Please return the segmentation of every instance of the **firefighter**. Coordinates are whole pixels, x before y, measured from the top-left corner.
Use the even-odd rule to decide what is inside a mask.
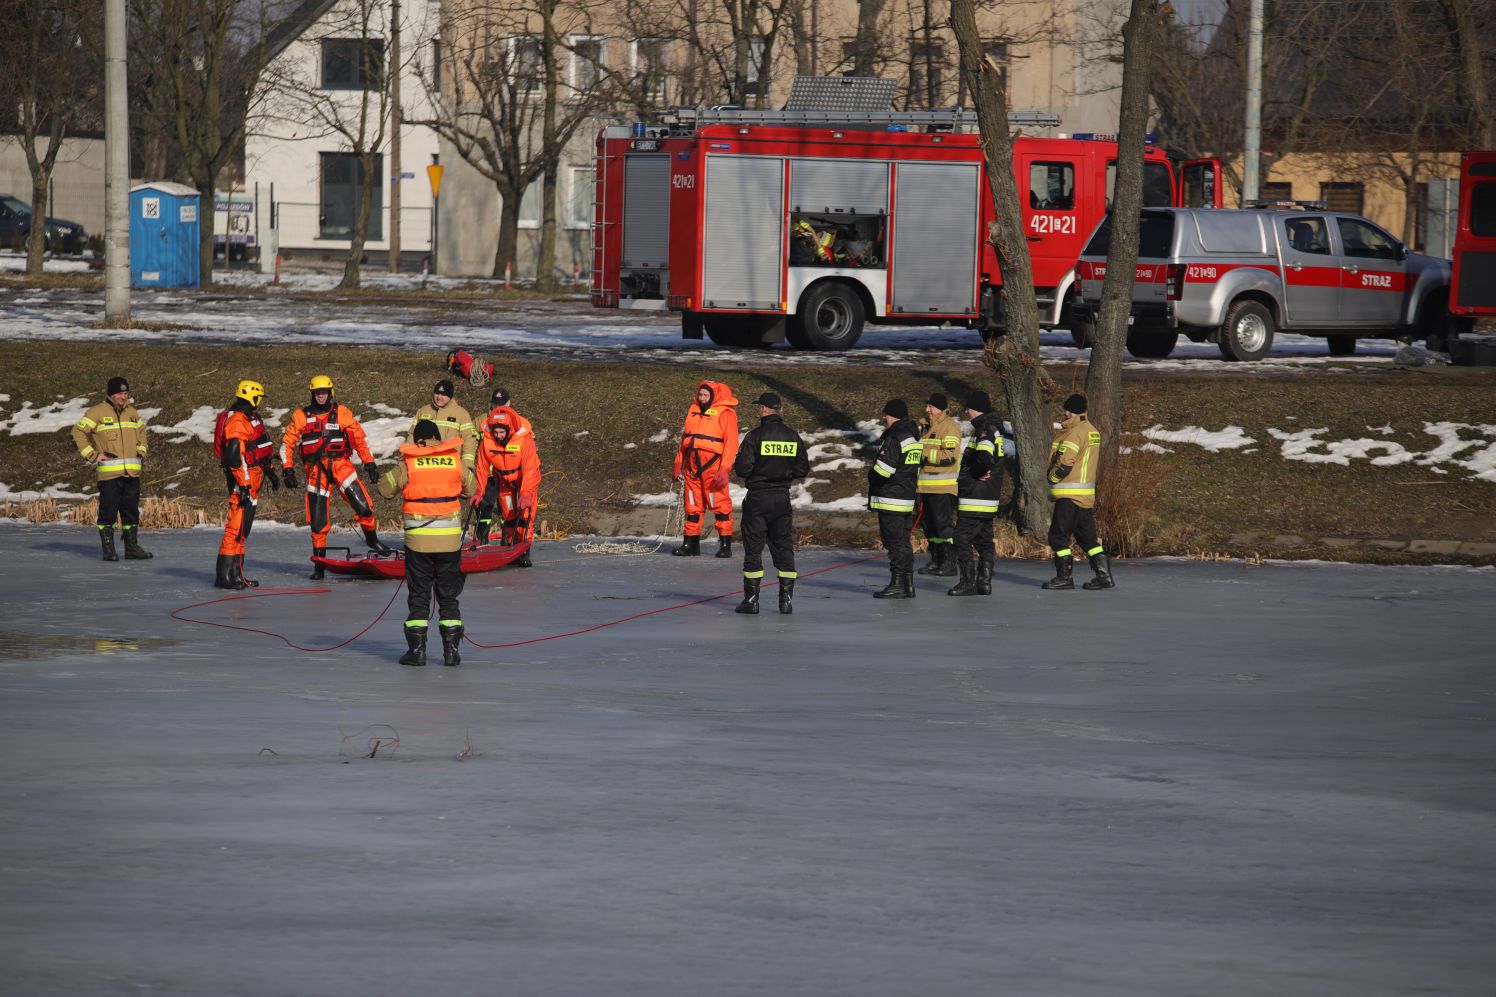
[[[922,454],[917,484],[918,500],[917,514],[929,546],[931,561],[919,570],[919,574],[947,577],[957,575],[954,544],[959,465],[961,453],[961,435],[959,426],[947,413],[948,400],[945,394],[937,392],[930,395],[925,406],[927,427],[921,440]]]
[[[916,502],[916,481],[923,450],[915,423],[910,419],[907,404],[901,399],[890,399],[882,411],[886,428],[879,442],[879,452],[868,472],[869,498],[868,508],[878,513],[880,538],[889,555],[891,576],[888,586],[874,594],[876,598],[914,598],[913,571],[913,555],[910,541]]]
[[[397,660],[403,665],[424,667],[433,588],[438,605],[444,666],[460,665],[459,646],[463,631],[459,600],[465,580],[461,570],[461,504],[475,492],[474,474],[461,462],[462,442],[457,438],[442,440],[439,428],[429,420],[421,420],[411,430],[415,442],[400,445],[401,460],[378,481],[378,492],[389,499],[400,493],[403,497],[406,586],[408,590],[408,614],[404,629],[408,651]]]
[[[792,614],[792,601],[796,577],[792,534],[793,522],[788,486],[810,474],[805,442],[781,420],[782,401],[776,393],[765,392],[756,400],[762,424],[745,434],[732,469],[748,488],[741,511],[743,546],[744,597],[734,611],[745,614],[758,614],[763,575],[762,554],[766,539],[779,578],[779,613]]]
[[[737,400],[724,382],[700,381],[693,403],[686,414],[681,442],[673,466],[673,481],[684,481],[685,512],[682,545],[671,552],[675,556],[699,556],[705,510],[711,508],[719,540],[716,558],[731,557],[732,525],[732,504],[729,488],[729,473],[734,463],[738,446]]]
[[[263,482],[268,478],[273,491],[281,486],[275,470],[275,448],[257,411],[264,398],[264,388],[258,381],[244,380],[238,384],[234,401],[220,416],[215,429],[214,446],[224,472],[228,495],[228,510],[216,564],[215,587],[237,590],[258,586],[258,582],[245,579],[243,567],[245,544],[251,531]]]
[[[99,493],[97,520],[102,549],[102,561],[119,561],[114,542],[114,526],[116,518],[120,521],[126,560],[149,559],[154,556],[138,543],[140,488],[143,461],[148,449],[145,422],[131,403],[129,386],[125,378],[117,376],[107,382],[105,400],[91,407],[72,429],[72,438],[82,458],[95,466]]]
[[[529,544],[533,538],[541,472],[541,467],[533,435],[519,425],[519,415],[505,405],[492,410],[485,422],[486,432],[479,445],[476,479],[478,484],[473,497],[477,515],[476,538],[480,545],[488,541],[496,511],[501,529],[501,542],[506,545]],[[519,567],[530,567],[532,563],[528,548],[515,562]]]
[[[298,487],[293,461],[298,453],[306,469],[305,511],[312,535],[313,557],[325,557],[331,525],[331,497],[335,488],[352,509],[370,551],[389,554],[390,550],[377,536],[377,521],[369,495],[348,455],[356,452],[372,485],[378,480],[378,468],[368,448],[364,430],[348,408],[336,402],[332,378],[320,374],[310,380],[311,403],[294,411],[281,440],[285,483],[292,488]],[[310,578],[317,581],[324,577],[324,567],[318,561]]]
[[[432,391],[432,401],[418,410],[413,419],[411,429],[407,435],[407,442],[414,442],[413,435],[414,425],[424,419],[433,422],[441,433],[443,441],[459,435],[463,440],[462,459],[466,467],[472,469],[476,458],[477,434],[474,421],[466,409],[454,401],[454,386],[451,380],[444,379],[437,382]]]
[[[953,596],[990,595],[995,558],[993,521],[999,511],[1005,453],[1001,417],[994,412],[986,391],[976,390],[966,397],[966,412],[973,425],[972,437],[961,458],[958,487],[955,551],[961,579],[947,594]]]
[[[1101,435],[1086,418],[1087,400],[1083,394],[1072,394],[1064,403],[1065,420],[1052,443],[1048,474],[1051,496],[1055,502],[1048,538],[1057,575],[1041,587],[1047,590],[1073,589],[1073,557],[1070,542],[1072,536],[1079,540],[1088,557],[1095,576],[1082,587],[1094,591],[1114,587],[1108,558],[1097,536],[1094,513]]]
[[[510,394],[504,387],[496,387],[492,393],[489,405],[490,411],[502,407],[508,407],[517,421],[517,428],[521,427],[533,436],[533,427],[530,420],[519,413],[512,403]]]

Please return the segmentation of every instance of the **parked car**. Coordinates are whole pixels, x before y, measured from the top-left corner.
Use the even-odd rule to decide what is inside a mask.
[[[29,204],[9,195],[0,195],[0,247],[9,248],[18,242],[24,242],[31,230],[33,213]],[[86,247],[88,236],[83,226],[77,222],[51,217],[46,217],[45,240],[47,251],[54,253],[71,254],[81,254]]]
[[[1227,360],[1258,360],[1270,352],[1275,330],[1325,336],[1332,356],[1353,354],[1358,336],[1426,339],[1430,348],[1444,350],[1460,325],[1448,312],[1451,270],[1449,261],[1411,252],[1399,240],[1362,216],[1324,210],[1321,203],[1309,202],[1296,209],[1144,209],[1127,347],[1135,357],[1167,357],[1182,333],[1195,342],[1215,342]],[[1110,217],[1096,229],[1077,266],[1082,301],[1093,310],[1100,301],[1110,237]]]

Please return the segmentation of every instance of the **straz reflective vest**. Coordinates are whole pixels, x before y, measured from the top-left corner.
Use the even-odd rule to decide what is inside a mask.
[[[400,448],[406,479],[403,489],[403,522],[407,546],[414,550],[429,552],[456,551],[460,549],[462,532],[461,513],[464,470],[461,458],[462,438],[456,437],[433,445],[402,444]]]
[[[923,494],[957,494],[961,438],[959,425],[943,411],[934,418],[921,441],[922,449],[922,458],[916,490]]]
[[[729,387],[723,382],[701,381],[697,389],[706,388],[712,397],[705,406],[693,401],[685,417],[682,440],[675,459],[674,472],[678,475],[702,476],[709,468],[715,474],[719,464],[731,465],[735,459],[738,443],[738,421],[735,409],[737,401]]]
[[[1003,479],[1003,460],[1006,455],[1001,433],[1002,419],[995,413],[988,412],[978,416],[973,422],[973,436],[961,458],[958,486],[957,513],[978,519],[995,517],[998,512]]]
[[[917,474],[922,460],[922,447],[913,422],[907,419],[896,422],[887,428],[880,440],[880,448],[874,463],[868,472],[869,496],[868,508],[873,511],[901,514],[913,514],[915,507]]]
[[[90,460],[96,453],[100,455],[95,467],[99,481],[121,477],[140,477],[142,470],[142,459],[147,453],[146,428],[136,409],[130,405],[116,411],[111,401],[106,400],[91,407],[72,429],[72,438],[82,457]]]
[[[1052,443],[1048,477],[1051,499],[1069,499],[1082,508],[1094,508],[1101,435],[1084,415],[1070,414]]]

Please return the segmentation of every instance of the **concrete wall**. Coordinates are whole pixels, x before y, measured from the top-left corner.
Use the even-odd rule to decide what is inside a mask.
[[[53,174],[53,202],[48,207],[48,215],[81,223],[90,235],[102,233],[104,226],[104,144],[101,138],[69,138],[64,140]],[[29,204],[31,200],[31,177],[20,142],[11,136],[0,135],[0,193],[9,194]]]

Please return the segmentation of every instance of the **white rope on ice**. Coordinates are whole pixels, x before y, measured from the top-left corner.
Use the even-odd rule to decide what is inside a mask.
[[[684,520],[683,509],[684,481],[671,485],[672,498],[667,511],[664,533],[652,546],[646,541],[584,541],[574,545],[574,550],[579,554],[622,556],[636,556],[653,554],[659,551],[665,543],[681,532]]]

